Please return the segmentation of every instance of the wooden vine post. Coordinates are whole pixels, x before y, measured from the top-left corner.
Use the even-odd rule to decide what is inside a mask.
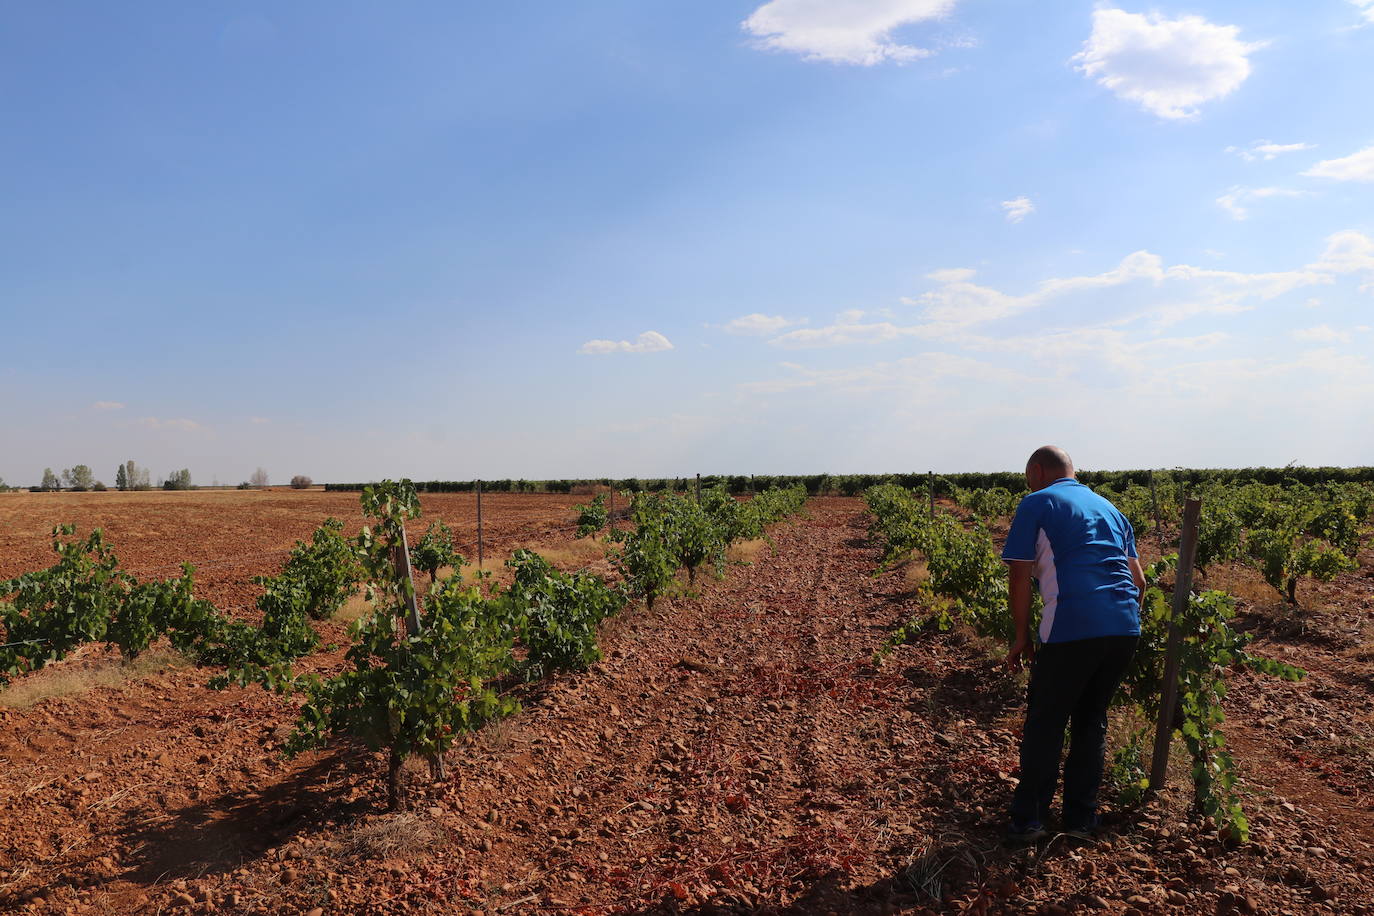
[[[1187,614],[1191,593],[1193,572],[1198,536],[1201,501],[1197,499],[1188,499],[1185,504],[1180,541],[1180,548],[1166,646],[1164,671],[1161,686],[1161,696],[1150,775],[1150,792],[1156,792],[1165,785],[1170,745],[1174,728],[1174,715],[1178,700],[1180,657],[1183,635],[1180,623]]]
[[[1160,554],[1163,555],[1164,549],[1164,536],[1160,521],[1159,511],[1155,480],[1152,468],[1148,473],[1149,484],[1151,493],[1153,515],[1159,546]]]
[[[410,560],[406,531],[403,521],[400,527],[400,540],[393,553],[394,563],[398,579],[404,583],[404,593],[407,612],[407,632],[411,635],[418,635],[421,631],[421,624]]]
[[[698,472],[695,477],[695,500],[699,503],[701,499],[701,476]]]
[[[410,559],[406,530],[403,521],[400,526],[400,540],[393,550],[393,558],[397,576],[402,583],[407,613],[406,625],[408,635],[417,636],[422,632],[422,627]],[[399,798],[400,776],[399,760],[393,748],[389,781],[391,796],[395,805],[395,799]],[[441,754],[430,754],[428,758],[432,779],[441,780],[446,776],[445,762]]]
[[[935,516],[935,477],[933,471],[928,471],[928,478],[929,504],[929,515],[932,520]]]
[[[478,479],[475,486],[476,500],[477,530],[477,539],[478,569],[482,570],[484,559],[483,528],[482,503],[482,481]]]

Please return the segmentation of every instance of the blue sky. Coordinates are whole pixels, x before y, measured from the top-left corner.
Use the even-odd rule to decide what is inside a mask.
[[[0,41],[5,116],[0,148],[0,322],[8,341],[0,379],[7,434],[0,477],[18,485],[80,462],[108,480],[128,457],[160,474],[188,466],[197,482],[239,482],[261,465],[276,479],[468,478],[1013,468],[1046,440],[1065,445],[1084,467],[1374,463],[1374,119],[1374,1],[1160,5],[904,0],[499,4],[46,4],[10,7]]]

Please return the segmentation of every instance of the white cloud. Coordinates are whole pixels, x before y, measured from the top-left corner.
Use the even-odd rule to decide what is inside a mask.
[[[948,378],[994,383],[1012,387],[1024,386],[1034,380],[1025,374],[997,364],[958,354],[933,351],[891,361],[837,369],[813,369],[793,363],[780,364],[789,373],[783,377],[740,384],[740,390],[758,394],[777,394],[799,390],[833,389],[849,393],[868,393],[897,390],[909,393],[934,387],[938,381]]]
[[[1225,194],[1216,199],[1216,203],[1228,212],[1235,220],[1246,220],[1249,216],[1248,204],[1254,200],[1275,197],[1304,197],[1304,192],[1296,190],[1274,187],[1247,188],[1238,186],[1231,189]]]
[[[760,313],[753,313],[732,320],[722,327],[728,334],[753,336],[775,334],[787,327],[806,323],[806,319],[796,320],[789,319],[782,316],[770,316]]]
[[[107,401],[97,401],[92,404],[92,409],[101,410],[117,410],[122,409],[126,406],[123,402]]]
[[[1348,343],[1351,338],[1350,332],[1334,329],[1324,323],[1310,328],[1293,330],[1292,337],[1301,342],[1328,344],[1341,343]]]
[[[1055,296],[1080,291],[1112,287],[1137,280],[1146,280],[1157,283],[1165,278],[1162,263],[1158,256],[1141,250],[1127,256],[1117,267],[1103,274],[1051,279],[1042,282],[1034,292],[1019,296],[1012,295],[970,282],[971,273],[950,278],[937,289],[902,301],[923,309],[928,324],[921,328],[921,336],[937,336],[961,330],[975,324],[1013,316],[1037,307]]]
[[[1168,269],[1166,276],[1173,280],[1196,282],[1200,293],[1215,304],[1226,304],[1253,297],[1267,301],[1303,286],[1333,283],[1333,278],[1329,273],[1309,267],[1287,271],[1252,273],[1201,268],[1189,265],[1176,265]]]
[[[1359,9],[1364,19],[1371,23],[1374,23],[1374,0],[1350,0],[1351,3]]]
[[[1301,174],[1306,176],[1319,177],[1342,181],[1374,182],[1374,146],[1370,146],[1346,157],[1321,161]]]
[[[155,430],[173,430],[187,432],[199,431],[203,428],[201,424],[193,420],[184,418],[169,418],[143,417],[137,421],[139,425]]]
[[[900,27],[942,17],[953,9],[959,0],[771,0],[759,7],[743,22],[742,28],[758,39],[761,46],[767,49],[802,54],[806,59],[869,66],[888,61],[904,62],[929,56],[932,51],[895,42],[890,34]]]
[[[620,352],[629,353],[650,353],[670,350],[674,347],[665,336],[655,331],[646,331],[638,336],[633,342],[625,340],[617,341],[602,339],[588,340],[579,350],[580,354],[600,355]]]
[[[1007,222],[1019,223],[1036,208],[1028,197],[1022,196],[1012,200],[1004,201],[1000,204],[1005,209]]]
[[[1354,230],[1342,230],[1327,237],[1325,250],[1313,267],[1318,270],[1324,270],[1339,274],[1374,272],[1374,239]]]
[[[971,280],[976,274],[976,270],[965,268],[935,270],[925,276],[928,278],[939,283],[946,283],[961,282]]]
[[[921,334],[920,328],[899,326],[891,322],[864,323],[852,320],[841,320],[824,328],[795,330],[768,341],[772,345],[790,349],[818,348],[867,343],[879,343]]]
[[[1081,50],[1073,59],[1079,70],[1123,99],[1138,103],[1161,118],[1176,119],[1196,117],[1199,104],[1224,97],[1234,91],[1248,78],[1251,68],[1248,55],[1264,45],[1240,41],[1236,26],[1216,25],[1194,14],[1170,20],[1158,14],[1135,14],[1119,9],[1099,8],[1093,12],[1093,31]]]
[[[1315,145],[1306,143],[1278,144],[1268,140],[1258,140],[1246,148],[1231,146],[1226,148],[1225,152],[1234,153],[1246,161],[1271,160],[1282,154],[1313,149]]]
[[[927,275],[939,285],[934,289],[902,301],[921,310],[920,320],[913,323],[866,318],[870,313],[854,310],[841,313],[829,326],[792,330],[769,340],[770,345],[787,349],[809,349],[884,343],[907,339],[940,339],[957,344],[987,346],[986,339],[973,333],[979,326],[1043,308],[1064,297],[1122,287],[1159,288],[1141,307],[1121,312],[1098,328],[1140,322],[1154,331],[1205,315],[1234,315],[1255,309],[1256,305],[1305,287],[1331,285],[1341,275],[1368,274],[1374,279],[1374,239],[1351,229],[1329,235],[1323,252],[1312,264],[1288,270],[1250,273],[1180,264],[1166,267],[1158,255],[1142,250],[1126,256],[1115,268],[1098,274],[1053,278],[1041,282],[1032,292],[1017,295],[971,282],[975,272],[967,269],[940,270]],[[1374,290],[1373,279],[1361,289]],[[1138,295],[1127,289],[1121,297]]]

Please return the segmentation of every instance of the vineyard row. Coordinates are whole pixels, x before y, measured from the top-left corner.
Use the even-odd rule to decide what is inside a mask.
[[[807,497],[804,488],[769,489],[741,502],[719,488],[704,490],[697,500],[671,493],[637,493],[631,498],[628,527],[612,526],[602,497],[579,507],[579,536],[605,535],[615,546],[609,557],[622,578],[615,586],[586,571],[562,573],[533,551],[518,550],[509,561],[515,580],[503,590],[484,572],[465,586],[451,531],[441,522],[432,524],[410,553],[410,563],[430,576],[431,588],[418,597],[408,565],[396,559],[405,549],[405,522],[421,515],[415,487],[408,481],[387,481],[362,491],[362,510],[373,522],[347,538],[341,522],[329,518],[307,542],[298,541],[278,576],[258,577],[260,624],[233,620],[194,594],[194,568],[186,563],[179,578],[141,581],[125,571],[99,529],[79,538],[71,525],[53,529],[54,566],[0,582],[0,685],[63,658],[85,643],[106,642],[131,660],[161,636],[199,665],[219,669],[210,687],[256,684],[272,692],[304,700],[286,750],[290,755],[348,736],[389,755],[388,796],[392,807],[402,804],[401,765],[409,754],[424,754],[440,776],[445,752],[460,734],[518,709],[513,688],[556,671],[584,669],[599,659],[597,625],[634,599],[653,601],[682,587],[676,576],[685,567],[690,584],[703,568],[722,575],[730,543],[765,536],[765,527],[799,511]],[[329,618],[362,589],[374,609],[351,625],[343,670],[329,677],[296,671],[296,663],[319,646],[320,636],[310,621]]]

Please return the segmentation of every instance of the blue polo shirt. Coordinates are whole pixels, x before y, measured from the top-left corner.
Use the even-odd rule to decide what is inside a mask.
[[[1133,529],[1127,519],[1110,502],[1071,478],[1062,478],[1020,500],[1002,554],[1002,559],[1030,561],[1044,601],[1039,636],[1043,643],[1057,643],[1105,636],[1139,635],[1139,595],[1127,559],[1137,556]]]

